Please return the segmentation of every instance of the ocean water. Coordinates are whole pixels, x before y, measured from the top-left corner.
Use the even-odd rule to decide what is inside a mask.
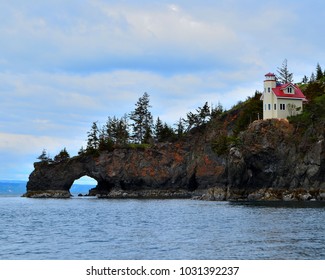
[[[32,259],[36,260],[51,259],[111,259],[118,260],[161,259],[165,260],[180,259],[320,259],[325,259],[325,204],[317,202],[301,203],[239,203],[186,200],[110,200],[81,197],[69,199],[31,199],[14,196],[0,196],[0,259]]]

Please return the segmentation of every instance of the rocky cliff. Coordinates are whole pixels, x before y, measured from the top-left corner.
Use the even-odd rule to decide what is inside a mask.
[[[147,148],[118,148],[111,151],[101,152],[98,156],[82,155],[57,163],[50,164],[44,163],[34,163],[35,170],[30,175],[25,196],[32,197],[70,197],[70,188],[75,180],[85,175],[94,178],[98,182],[97,187],[90,192],[100,197],[115,198],[133,197],[176,198],[196,198],[214,200],[325,200],[325,154],[324,131],[318,131],[311,144],[301,145],[295,134],[294,127],[285,120],[257,120],[251,124],[248,129],[240,134],[235,144],[231,144],[224,153],[217,153],[211,144],[218,134],[218,129],[214,129],[212,123],[204,129],[199,129],[178,142],[157,144]]]

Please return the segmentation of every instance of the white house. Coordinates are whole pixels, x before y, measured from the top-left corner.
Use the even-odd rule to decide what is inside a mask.
[[[269,73],[265,75],[264,87],[264,91],[260,99],[263,100],[263,119],[278,118],[285,118],[301,113],[303,108],[303,102],[307,101],[306,97],[298,87],[292,83],[282,84],[277,83],[276,77],[273,73]]]

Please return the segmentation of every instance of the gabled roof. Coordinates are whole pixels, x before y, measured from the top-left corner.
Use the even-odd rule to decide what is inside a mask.
[[[305,96],[300,89],[300,88],[291,83],[285,83],[287,84],[277,85],[276,88],[272,88],[273,93],[279,98],[294,99],[302,99],[303,101],[307,101],[306,97]],[[284,90],[290,86],[294,88],[294,93],[290,94],[284,93]]]

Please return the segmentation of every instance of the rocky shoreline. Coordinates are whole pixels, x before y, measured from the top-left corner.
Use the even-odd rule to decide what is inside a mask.
[[[100,198],[173,198],[198,199],[222,201],[257,200],[267,201],[271,200],[294,201],[325,200],[325,154],[324,131],[319,131],[317,135],[313,136],[313,142],[307,145],[297,141],[294,128],[287,120],[273,119],[255,121],[237,138],[237,144],[232,146],[224,153],[219,153],[214,150],[212,144],[214,139],[218,139],[218,130],[210,127],[197,131],[181,141],[170,143],[160,143],[144,149],[132,149],[122,148],[111,151],[104,151],[97,155],[85,155],[77,156],[61,162],[52,164],[34,163],[34,170],[30,175],[25,196],[36,198],[67,198],[71,197],[70,188],[75,180],[85,175],[95,179],[98,183],[96,187],[90,191],[89,195],[95,195]]]
[[[190,192],[182,191],[142,190],[129,192],[122,190],[115,190],[108,193],[79,195],[78,196],[96,197],[100,199],[187,199],[211,201],[325,201],[325,190],[321,189],[307,191],[302,189],[290,190],[260,189],[251,193],[244,193],[241,191],[233,191],[229,192],[226,190],[219,188],[209,188],[211,189]],[[24,197],[35,198],[60,198],[65,199],[73,197],[70,192],[46,191],[42,192],[29,192],[23,195]]]

